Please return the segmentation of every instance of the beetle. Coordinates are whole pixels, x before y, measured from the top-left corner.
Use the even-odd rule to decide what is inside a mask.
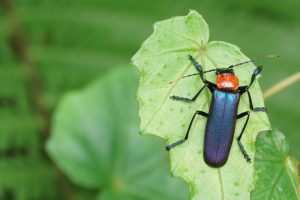
[[[204,84],[204,85],[193,98],[189,98],[177,96],[171,96],[171,100],[182,101],[192,103],[196,100],[204,89],[208,88],[212,94],[209,111],[208,113],[198,110],[194,114],[191,120],[184,138],[165,147],[167,151],[185,142],[188,138],[191,127],[196,116],[199,115],[207,118],[204,140],[204,147],[203,154],[204,160],[209,166],[218,168],[222,166],[227,162],[233,140],[237,120],[246,117],[246,120],[237,139],[238,145],[243,155],[247,162],[251,163],[251,160],[244,147],[241,141],[244,132],[250,117],[250,112],[246,111],[238,114],[238,106],[241,95],[247,93],[249,101],[250,110],[257,112],[266,112],[265,107],[254,107],[249,89],[258,75],[262,72],[262,66],[258,66],[253,73],[249,85],[239,86],[239,82],[238,78],[234,73],[233,68],[254,61],[252,60],[243,62],[224,68],[218,68],[206,71],[203,71],[202,66],[197,62],[195,58],[189,55],[190,62],[195,66],[198,73],[185,76],[181,78],[197,75],[200,75],[201,80]],[[211,72],[216,71],[216,84],[204,79],[204,73]],[[271,55],[270,57],[275,57]]]

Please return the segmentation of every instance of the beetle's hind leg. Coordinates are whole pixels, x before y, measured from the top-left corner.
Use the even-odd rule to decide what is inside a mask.
[[[195,118],[196,115],[200,115],[204,117],[208,117],[208,114],[202,111],[196,111],[192,118],[192,119],[190,123],[184,139],[182,139],[169,145],[164,148],[168,151],[176,146],[181,144],[185,142],[188,139],[190,130],[193,122]]]
[[[247,161],[247,162],[251,163],[251,159],[247,153],[244,147],[241,142],[241,139],[243,135],[245,129],[249,120],[250,116],[250,112],[248,111],[244,112],[243,112],[237,115],[237,119],[243,118],[243,117],[247,116],[246,122],[245,123],[240,134],[237,139],[239,147],[244,157]]]

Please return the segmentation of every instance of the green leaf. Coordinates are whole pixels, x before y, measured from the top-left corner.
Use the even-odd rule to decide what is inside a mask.
[[[170,100],[171,95],[191,97],[197,93],[203,84],[198,76],[179,80],[183,75],[192,74],[197,72],[188,59],[189,54],[194,56],[202,65],[205,70],[223,67],[249,60],[240,50],[237,46],[228,43],[217,41],[208,42],[209,32],[207,22],[195,11],[190,11],[189,15],[182,17],[176,17],[156,23],[153,34],[144,42],[141,48],[132,59],[133,64],[137,66],[140,71],[140,83],[138,91],[138,99],[140,107],[141,129],[142,134],[151,134],[164,138],[167,145],[184,138],[189,123],[196,110],[208,112],[211,95],[207,89],[194,103],[187,103]],[[250,199],[250,191],[254,189],[253,171],[255,167],[245,161],[237,145],[236,139],[246,121],[238,119],[235,137],[228,161],[224,167],[216,169],[210,167],[203,161],[203,140],[206,120],[198,116],[192,127],[188,141],[170,151],[171,171],[174,176],[182,177],[189,185],[191,190],[191,199],[208,199],[213,200],[228,199],[232,200],[239,199],[245,200]],[[250,119],[244,134],[242,141],[249,155],[253,160],[255,149],[255,138],[260,131],[271,129],[267,115],[262,112],[251,112]],[[248,85],[255,67],[252,63],[235,68],[235,72],[239,79],[240,85]],[[255,106],[264,106],[261,90],[256,80],[250,90]],[[249,109],[249,102],[247,96],[243,94],[238,109],[240,113]],[[205,78],[215,83],[215,77],[214,73],[206,73]],[[173,84],[168,83],[175,80]]]
[[[257,150],[255,157],[255,190],[251,194],[251,200],[300,200],[298,177],[298,162],[293,158],[289,157],[288,153],[289,151],[289,147],[287,143],[283,134],[278,131],[267,131],[259,134],[256,142]]]
[[[100,78],[84,90],[66,95],[59,105],[57,110],[54,115],[53,134],[47,145],[47,150],[51,157],[56,161],[58,165],[68,176],[73,181],[79,185],[94,189],[102,189],[97,199],[106,200],[114,200],[131,199],[136,200],[176,199],[181,200],[187,198],[187,189],[182,181],[178,180],[172,180],[168,173],[167,159],[167,155],[162,153],[163,146],[162,141],[155,138],[151,139],[142,137],[137,135],[139,129],[138,106],[135,97],[138,81],[138,76],[135,70],[126,68],[116,70]]]

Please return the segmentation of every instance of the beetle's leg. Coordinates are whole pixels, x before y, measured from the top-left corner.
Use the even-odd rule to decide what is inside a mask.
[[[241,95],[246,92],[247,92],[248,97],[250,106],[250,109],[253,111],[261,111],[266,112],[266,108],[264,107],[256,107],[254,108],[250,92],[249,91],[250,86],[252,85],[256,77],[256,76],[260,74],[262,70],[262,67],[260,66],[258,66],[254,71],[251,78],[250,84],[247,86],[240,86],[239,89],[238,89]]]
[[[249,102],[250,106],[250,109],[253,111],[259,111],[266,112],[266,108],[264,107],[255,107],[254,109],[253,104],[250,92],[248,91],[250,90],[246,90],[246,91],[248,95]]]
[[[210,90],[213,90],[211,89],[216,88],[216,85],[213,83],[204,79],[203,75],[203,71],[202,67],[193,56],[189,55],[189,59],[191,62],[196,68],[199,73],[200,76],[203,83],[207,85]]]
[[[245,123],[240,134],[237,139],[238,143],[240,149],[243,154],[244,158],[248,161],[247,162],[251,163],[251,160],[244,147],[241,142],[241,139],[243,135],[245,129],[249,120],[250,114],[250,112],[248,111],[244,112],[243,112],[237,115],[237,119],[239,119],[243,117],[247,116],[246,122]]]
[[[190,102],[188,103],[192,102],[196,101],[196,100],[201,93],[204,89],[206,86],[212,93],[216,87],[216,84],[213,83],[209,81],[204,79],[203,76],[203,71],[201,66],[193,56],[189,55],[189,58],[191,62],[196,68],[200,75],[201,79],[204,84],[204,85],[197,93],[193,98],[182,97],[176,96],[171,96],[170,98],[174,100],[181,101]]]
[[[203,71],[202,67],[193,56],[189,55],[189,59],[190,61],[196,68],[199,73],[202,80],[204,82],[205,79],[203,77]]]
[[[208,117],[208,114],[202,111],[196,111],[192,118],[191,122],[190,123],[184,139],[182,139],[169,145],[164,148],[168,151],[174,147],[181,144],[187,140],[189,136],[189,134],[191,127],[196,115],[200,115],[204,117]]]
[[[248,90],[250,88],[254,81],[256,77],[256,76],[260,74],[262,70],[262,66],[258,66],[254,71],[251,77],[251,79],[249,85],[245,86],[241,86],[237,89],[239,90],[241,94]]]
[[[212,93],[216,87],[217,86],[213,83],[204,79],[203,77],[203,73],[202,66],[190,55],[189,54],[189,59],[191,62],[196,68],[200,75],[201,79],[204,84],[204,85],[199,91],[193,98],[189,98],[176,96],[171,96],[170,98],[174,100],[176,100],[188,102],[194,102],[198,97],[204,89],[207,86]]]
[[[247,87],[248,86],[241,86],[240,88],[239,86],[239,91],[241,95],[245,93],[246,91],[249,101],[250,109],[253,111],[259,111],[266,112],[266,108],[264,107],[254,107],[253,104],[251,95]]]
[[[211,92],[213,92],[215,88],[214,85],[210,85],[209,83],[206,83],[193,98],[182,97],[173,95],[174,96],[169,97],[173,100],[181,101],[190,102],[188,103],[193,102],[194,102],[205,88],[206,87],[208,87]]]
[[[262,71],[262,66],[258,66],[254,71],[252,75],[250,83],[247,88],[249,89],[253,83],[257,75],[259,75]]]
[[[173,101],[174,100],[189,102],[194,102],[205,88],[206,87],[207,87],[206,83],[193,98],[189,98],[176,96],[172,96],[170,97]]]

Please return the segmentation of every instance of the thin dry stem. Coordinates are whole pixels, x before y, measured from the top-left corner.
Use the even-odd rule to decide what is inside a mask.
[[[300,71],[288,77],[275,85],[267,90],[268,91],[264,92],[264,98],[267,99],[271,97],[279,92],[284,89],[288,87],[296,82],[300,80]]]

